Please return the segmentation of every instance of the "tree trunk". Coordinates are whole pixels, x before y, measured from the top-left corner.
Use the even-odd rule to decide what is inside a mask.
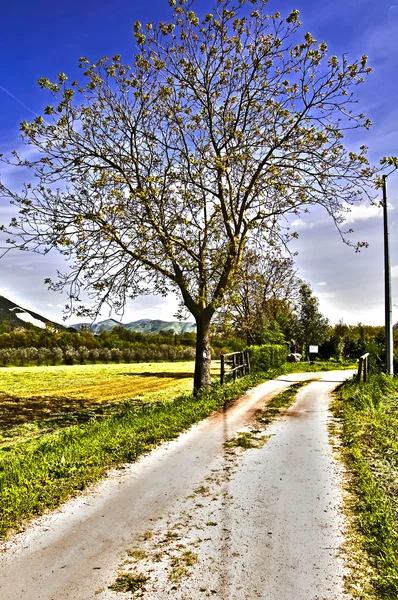
[[[197,331],[196,346],[195,368],[194,379],[194,396],[198,393],[200,389],[206,389],[210,386],[211,380],[210,372],[211,364],[210,333],[210,320],[202,315],[196,318]]]

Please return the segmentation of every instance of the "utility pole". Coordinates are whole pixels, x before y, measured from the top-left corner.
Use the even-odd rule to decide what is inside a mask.
[[[387,175],[383,175],[383,209],[384,231],[384,266],[385,288],[385,370],[387,374],[392,376],[394,374],[393,367],[393,340],[392,317],[391,281],[389,246],[388,214],[387,211]]]

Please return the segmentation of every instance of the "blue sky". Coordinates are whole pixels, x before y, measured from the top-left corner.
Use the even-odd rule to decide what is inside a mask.
[[[20,145],[19,123],[41,113],[48,96],[35,83],[41,77],[53,78],[62,70],[72,79],[78,74],[77,61],[81,55],[95,60],[104,55],[119,53],[128,61],[135,49],[131,26],[136,19],[143,22],[166,19],[170,13],[167,0],[70,1],[66,3],[55,3],[49,0],[6,2],[2,7],[2,34],[0,40],[1,65],[0,70],[0,152],[6,152]],[[361,111],[371,118],[373,125],[369,133],[363,132],[346,140],[349,145],[365,143],[370,147],[370,156],[376,162],[384,155],[398,155],[398,0],[335,0],[331,2],[317,2],[313,0],[269,0],[269,12],[279,11],[287,16],[293,8],[299,8],[304,31],[310,31],[318,40],[327,42],[331,53],[338,54],[346,53],[353,58],[367,53],[374,72],[358,91]],[[344,245],[325,214],[316,210],[294,224],[301,236],[291,249],[298,251],[297,264],[301,276],[310,283],[320,299],[322,310],[334,322],[343,317],[346,322],[383,323],[383,282],[382,223],[380,211],[373,207],[361,206],[351,213],[349,226],[355,229],[354,240],[366,239],[371,246],[359,254]],[[45,257],[16,253],[0,261],[0,293],[55,320],[61,320],[61,307],[67,298],[47,290],[43,283],[44,277],[54,275],[57,268],[64,270],[62,259],[55,253]],[[176,304],[173,298],[144,297],[128,304],[125,321],[146,317],[172,319]],[[393,287],[395,308],[394,321],[398,320],[398,173],[390,177],[389,186]],[[197,0],[196,7],[197,12],[208,12],[213,6],[213,0]],[[0,174],[16,185],[22,176],[0,168]],[[0,220],[6,220],[10,209],[0,203]]]

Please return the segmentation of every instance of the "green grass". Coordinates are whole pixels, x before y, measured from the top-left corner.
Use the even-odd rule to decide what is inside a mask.
[[[396,600],[398,596],[398,378],[392,379],[384,375],[372,375],[367,383],[357,384],[353,379],[341,386],[337,394],[333,407],[334,415],[340,419],[344,461],[350,474],[349,483],[348,507],[353,517],[353,525],[351,551],[365,552],[369,562],[369,575],[365,583],[363,575],[365,568],[363,564],[357,564],[347,582],[349,591],[357,598],[384,600]]]
[[[171,570],[169,576],[169,581],[176,583],[180,581],[183,577],[189,574],[189,567],[194,566],[198,561],[198,555],[189,550],[186,550],[179,555],[175,555],[171,557],[170,562]]]
[[[148,578],[142,574],[135,575],[128,573],[120,573],[113,585],[108,586],[110,590],[118,592],[130,592],[134,593],[142,588],[148,580]]]
[[[132,382],[138,384],[136,393],[146,392],[153,387],[152,378],[157,380],[155,391],[162,388],[164,381],[170,379],[177,383],[183,379],[189,379],[193,377],[194,361],[185,362],[139,363],[127,364],[123,363],[95,364],[64,366],[66,365],[52,366],[12,367],[1,369],[0,393],[21,398],[28,398],[34,396],[43,397],[71,397],[84,400],[97,399],[108,401],[126,394],[131,393]],[[217,368],[217,362],[213,367]]]
[[[308,372],[313,372],[330,371],[341,370],[358,369],[358,364],[354,361],[339,362],[327,361],[316,361],[313,363],[306,362],[290,363],[286,363],[279,368],[281,374],[295,373]]]
[[[5,452],[0,453],[0,536],[4,537],[9,532],[20,528],[23,520],[43,513],[46,509],[56,507],[76,491],[84,489],[88,484],[101,478],[110,467],[126,462],[132,462],[159,443],[173,438],[193,424],[242,395],[248,389],[268,378],[265,374],[247,376],[223,387],[215,385],[207,393],[201,393],[195,398],[189,395],[180,396],[173,402],[150,403],[140,406],[126,402],[119,412],[102,421],[89,421],[83,425],[67,427],[22,444],[16,445]]]
[[[238,447],[243,449],[258,448],[263,446],[267,440],[267,436],[263,436],[259,438],[253,434],[255,433],[251,431],[246,431],[244,432],[239,432],[238,435],[225,443],[225,447],[230,448]]]
[[[315,380],[305,380],[307,381],[298,382],[293,384],[287,389],[276,395],[267,405],[265,409],[257,418],[258,421],[263,424],[268,424],[285,409],[289,407],[293,403],[300,388],[309,384]]]

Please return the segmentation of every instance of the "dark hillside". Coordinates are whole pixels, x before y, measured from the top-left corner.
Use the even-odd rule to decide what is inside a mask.
[[[24,308],[10,300],[0,295],[0,326],[4,328],[8,324],[13,328],[17,327],[26,328],[29,323],[37,327],[43,328],[47,322],[53,325],[58,330],[66,330],[65,326],[55,323],[35,312]],[[22,314],[24,318],[20,318]]]

